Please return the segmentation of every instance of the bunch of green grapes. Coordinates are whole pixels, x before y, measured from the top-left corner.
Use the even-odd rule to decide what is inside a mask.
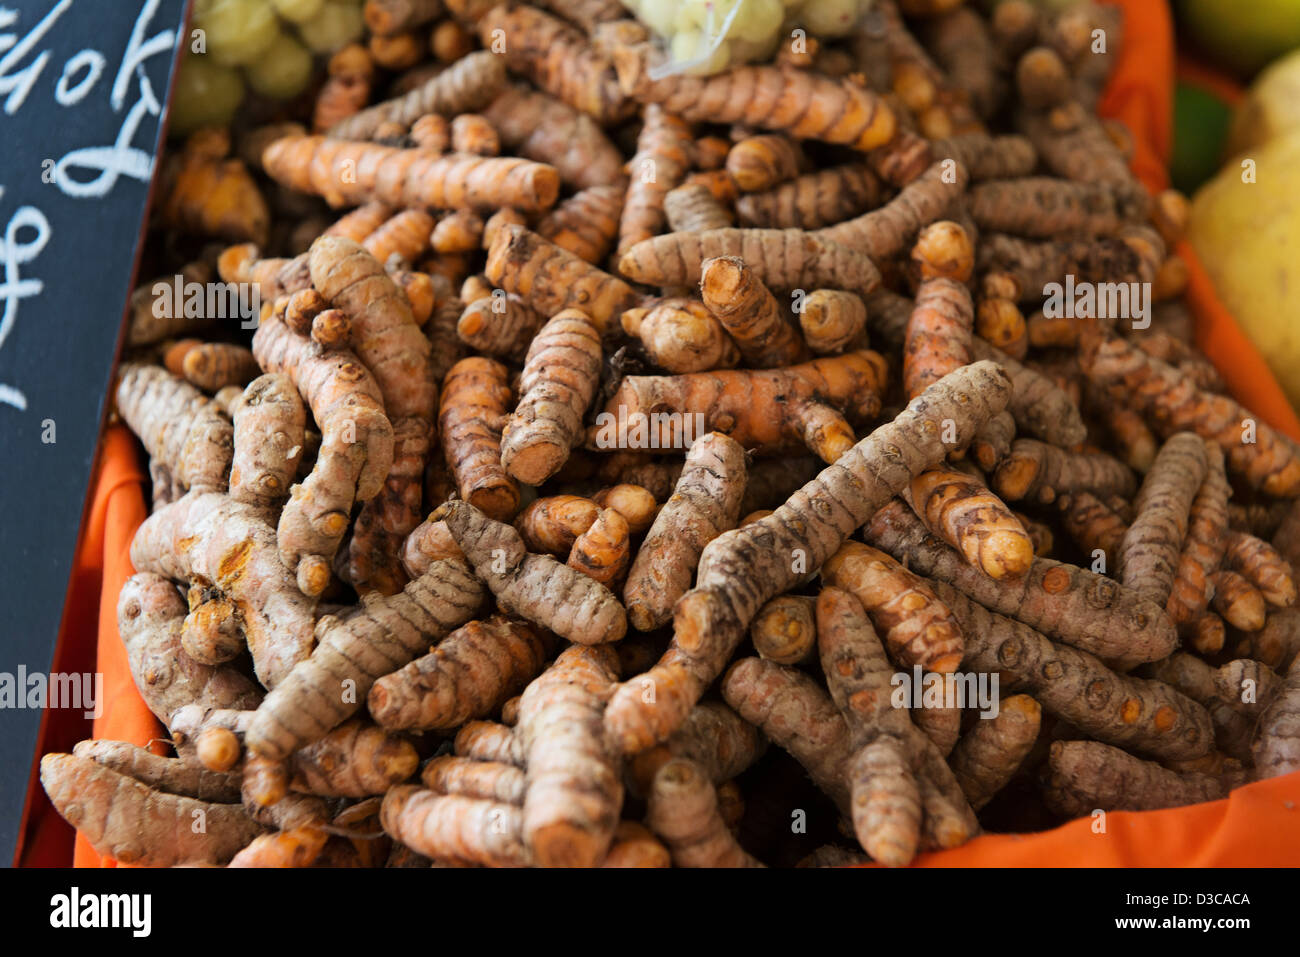
[[[289,99],[303,91],[311,81],[316,55],[327,55],[362,36],[364,25],[360,0],[195,0],[191,28],[191,42],[180,64],[171,113],[171,130],[180,136],[205,125],[227,125],[248,89],[272,99]]]
[[[704,75],[718,72],[730,65],[759,61],[771,57],[778,43],[798,26],[816,36],[835,37],[848,33],[870,6],[871,0],[621,0],[642,22],[667,43],[672,63],[677,72]]]

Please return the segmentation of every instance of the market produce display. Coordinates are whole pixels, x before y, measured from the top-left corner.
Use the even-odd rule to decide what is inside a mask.
[[[1129,170],[1125,131],[1096,117],[1095,105],[1125,35],[1116,10],[1096,3],[964,5],[957,1],[645,3],[466,0],[213,0],[198,6],[213,52],[189,59],[281,102],[235,111],[234,96],[181,97],[160,209],[144,258],[166,281],[235,289],[261,307],[254,323],[205,309],[170,317],[151,280],[135,293],[114,407],[148,456],[154,508],[130,549],[136,571],[118,599],[118,628],[143,700],[167,730],[172,754],[104,740],[43,757],[40,777],[55,808],[105,856],[154,866],[625,867],[900,866],[993,829],[1030,831],[1075,817],[1209,801],[1250,780],[1300,770],[1299,447],[1233,399],[1192,343],[1178,243],[1189,213],[1180,195],[1150,196]],[[314,80],[288,78],[298,45],[317,55]]]

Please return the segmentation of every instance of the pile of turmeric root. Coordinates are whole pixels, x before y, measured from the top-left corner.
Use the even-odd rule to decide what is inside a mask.
[[[784,42],[771,61],[710,76],[664,75],[645,30],[615,1],[368,0],[367,24],[433,55],[392,71],[358,45],[336,53],[312,97],[194,135],[172,159],[150,253],[166,281],[135,294],[115,409],[148,451],[154,510],[135,537],[117,619],[139,692],[170,735],[152,749],[96,740],[41,762],[51,800],[103,855],[149,865],[314,866],[822,866],[868,860],[896,866],[987,832],[1032,831],[1100,811],[1155,809],[1214,799],[1247,782],[1300,769],[1299,450],[1232,399],[1193,341],[1179,243],[1187,202],[1173,192],[1151,197],[1128,169],[1128,133],[1095,112],[1124,35],[1117,9],[1084,0],[1060,9],[1007,0],[988,15],[954,0],[879,0],[846,40]],[[157,305],[174,272],[187,282],[257,291],[258,322]],[[1065,319],[1044,305],[1056,283],[1099,292]],[[1133,292],[1121,315],[1103,307],[1110,283]],[[945,693],[991,687],[989,707]],[[900,676],[925,687],[900,704]]]

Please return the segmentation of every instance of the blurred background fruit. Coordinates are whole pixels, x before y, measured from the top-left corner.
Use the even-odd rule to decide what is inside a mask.
[[[1189,195],[1216,173],[1221,166],[1223,146],[1232,118],[1232,107],[1215,93],[1194,83],[1181,81],[1176,85],[1174,105],[1174,141],[1170,167],[1171,181],[1176,188]]]
[[[1229,163],[1194,196],[1188,235],[1220,298],[1264,356],[1293,405],[1300,407],[1300,258],[1300,130],[1292,130],[1251,151],[1249,158],[1254,161],[1255,183],[1244,182],[1239,158]]]
[[[1267,142],[1282,133],[1300,128],[1300,49],[1296,49],[1273,63],[1256,78],[1247,95],[1234,113],[1226,145],[1227,155],[1233,155]]]
[[[1300,46],[1300,0],[1179,0],[1176,9],[1180,26],[1214,59],[1246,79],[1279,55]]]

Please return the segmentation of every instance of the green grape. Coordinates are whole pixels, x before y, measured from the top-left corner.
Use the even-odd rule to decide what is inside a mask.
[[[312,52],[318,54],[331,53],[361,37],[364,32],[364,22],[361,9],[349,0],[328,0],[314,19],[299,25],[298,30],[300,36]]]
[[[702,32],[708,15],[706,0],[688,0],[678,3],[674,12],[672,29],[665,34],[675,39],[677,35],[693,31]]]
[[[780,0],[743,0],[745,6],[738,15],[730,35],[759,44],[765,44],[780,30],[784,16],[784,10]]]
[[[702,33],[695,31],[677,33],[669,43],[672,63],[683,65],[690,63],[690,67],[681,71],[691,75],[708,75],[718,72],[726,67],[729,61],[729,49],[725,42],[720,44],[710,57],[698,64],[694,62],[697,58],[705,57],[711,42]]]
[[[262,0],[212,0],[202,10],[202,16],[196,9],[195,26],[205,33],[208,54],[220,64],[228,67],[252,62],[274,43],[279,33],[278,22],[273,10]]]
[[[310,81],[313,67],[313,56],[299,41],[289,35],[282,35],[265,55],[245,68],[248,81],[253,90],[272,99],[289,99],[303,91]]]
[[[850,32],[867,6],[859,0],[818,0],[804,5],[801,18],[808,31],[822,37],[836,37],[843,36]]]
[[[221,66],[207,56],[187,53],[180,61],[174,91],[169,106],[169,130],[172,135],[183,136],[201,127],[228,125],[244,96],[244,83],[237,69]]]
[[[314,18],[321,10],[326,0],[271,0],[272,5],[281,17],[294,23],[304,23]]]

